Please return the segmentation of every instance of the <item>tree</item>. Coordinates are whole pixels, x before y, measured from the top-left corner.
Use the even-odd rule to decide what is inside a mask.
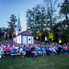
[[[0,37],[1,39],[3,34],[1,28],[0,29]]]
[[[57,18],[57,15],[55,14],[56,10],[55,8],[57,1],[58,0],[44,0],[44,5],[46,12],[46,26],[49,28],[50,32],[53,31],[53,27],[57,21],[56,22]]]
[[[68,19],[69,11],[69,0],[64,0],[64,4],[63,2],[62,5],[59,7],[61,7],[60,12],[61,14],[65,15],[66,19],[67,28],[69,28],[69,17]]]
[[[4,35],[6,38],[6,28],[4,27],[2,27],[1,30],[0,34],[1,32],[1,38],[4,39]]]
[[[42,8],[42,6],[38,4],[38,5],[31,10],[28,9],[26,13],[27,21],[27,30],[31,31],[34,35],[39,35],[39,33],[41,33],[40,37],[41,37],[44,29],[46,28],[45,23],[46,25],[45,20],[45,10],[43,6]],[[34,32],[35,32],[35,33],[34,34]],[[41,39],[40,38],[40,40],[41,40]]]
[[[8,29],[6,30],[8,30],[8,34],[11,35],[13,35],[14,34],[16,25],[15,24],[17,20],[15,15],[12,14],[10,18],[11,21],[7,23],[10,25],[8,25]]]
[[[59,39],[60,37],[63,41],[64,42],[69,41],[68,37],[69,39],[68,33],[69,35],[69,8],[68,10],[69,6],[69,0],[64,0],[64,2],[59,5],[60,9],[60,11],[59,12],[62,18],[61,21],[57,24],[59,24],[58,28],[59,34]]]

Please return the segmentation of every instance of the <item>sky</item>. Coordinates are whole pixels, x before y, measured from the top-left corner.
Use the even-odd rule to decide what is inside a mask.
[[[0,28],[5,27],[7,28],[8,27],[8,23],[6,23],[10,21],[10,17],[13,13],[17,18],[18,20],[18,14],[20,14],[20,21],[22,29],[22,31],[25,31],[27,26],[26,25],[26,13],[28,9],[32,9],[34,7],[38,4],[43,4],[43,0],[0,0]],[[59,0],[60,3],[64,1],[63,0]],[[16,23],[17,25],[17,22]]]

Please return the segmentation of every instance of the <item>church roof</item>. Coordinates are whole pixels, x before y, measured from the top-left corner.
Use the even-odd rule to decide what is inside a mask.
[[[27,30],[25,31],[20,33],[17,35],[28,36],[32,36],[32,34]]]

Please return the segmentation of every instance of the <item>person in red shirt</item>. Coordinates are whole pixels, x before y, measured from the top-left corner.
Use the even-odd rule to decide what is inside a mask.
[[[67,46],[67,53],[69,53],[69,46]]]
[[[6,53],[9,52],[9,48],[8,45],[6,45],[5,50],[5,55],[6,57]]]

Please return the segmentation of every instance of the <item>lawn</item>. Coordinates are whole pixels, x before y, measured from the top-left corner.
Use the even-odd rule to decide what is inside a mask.
[[[33,58],[29,57],[31,58],[25,57],[26,58],[21,58],[21,56],[16,56],[13,58],[9,57],[11,56],[6,56],[5,58],[1,58],[0,61],[0,69],[69,69],[69,54],[60,54],[60,55],[46,56],[42,57],[44,56],[38,56],[38,58]]]

